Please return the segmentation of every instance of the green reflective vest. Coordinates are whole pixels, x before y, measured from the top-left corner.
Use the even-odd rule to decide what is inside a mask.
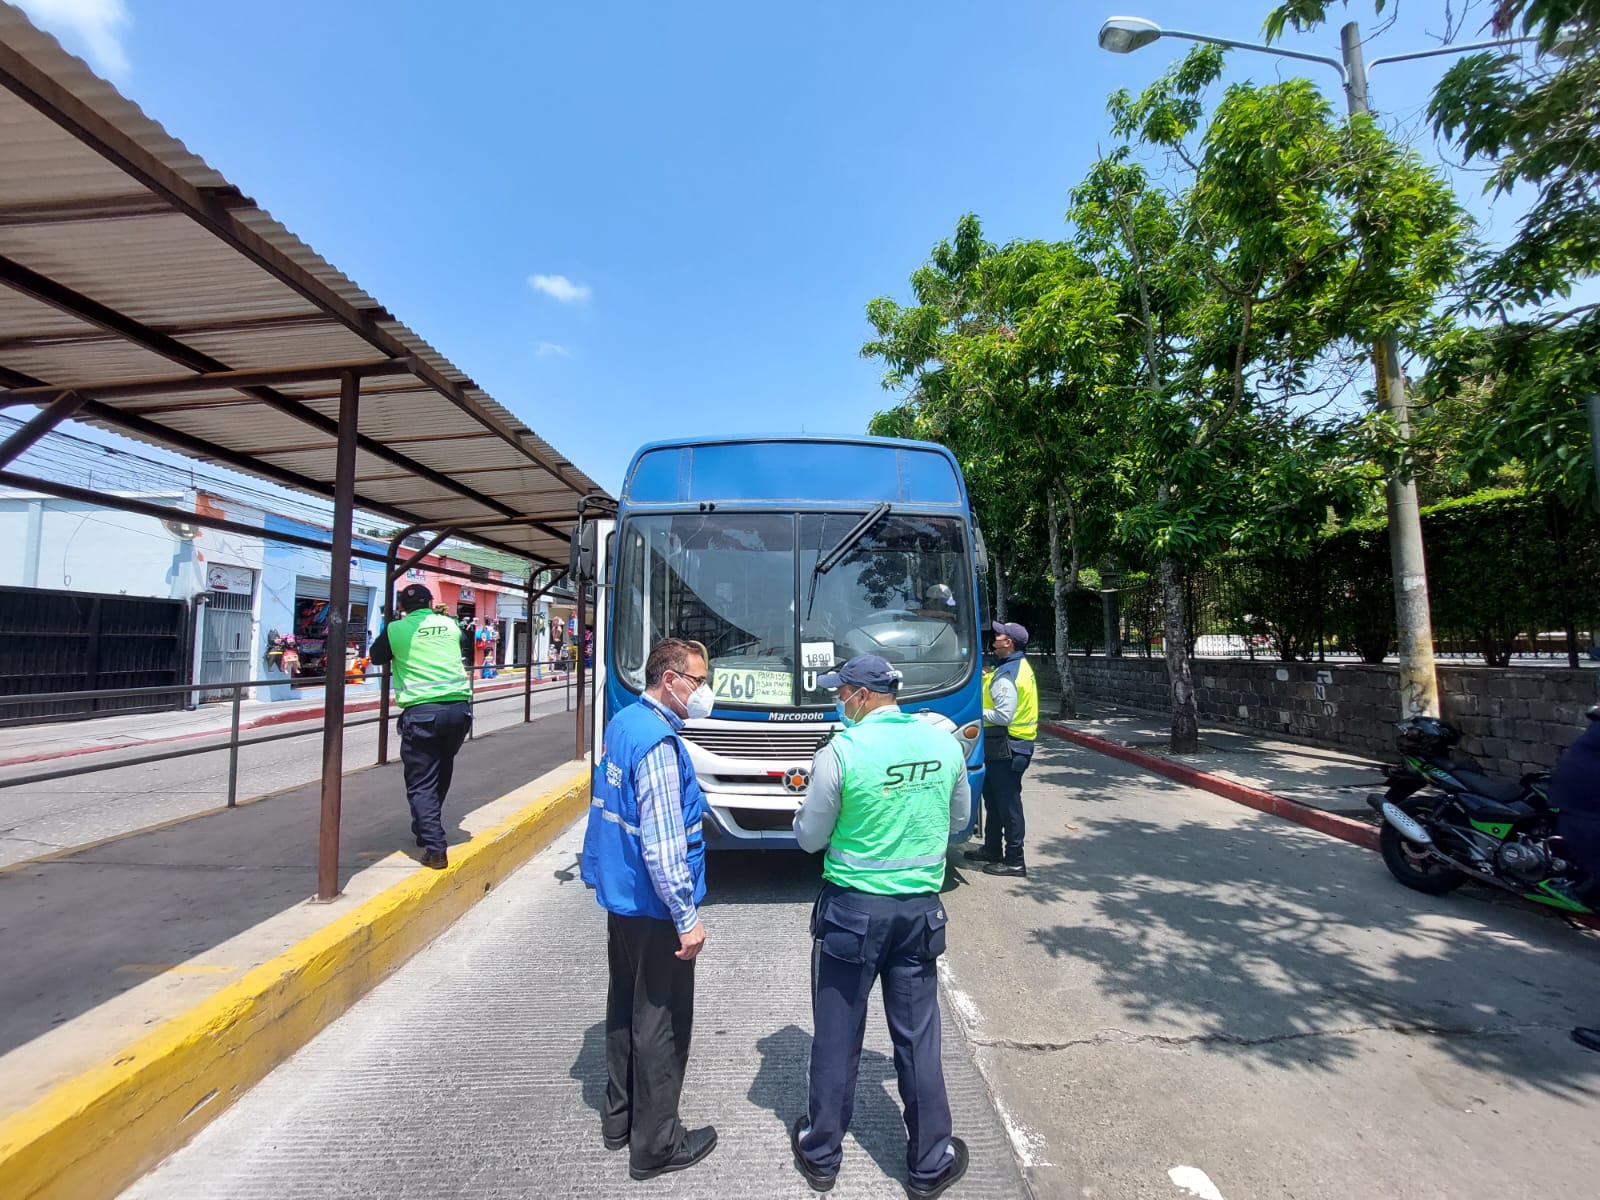
[[[965,767],[960,746],[949,734],[897,709],[882,709],[869,714],[861,724],[842,731],[829,744],[840,762],[842,780],[841,809],[825,859],[823,877],[841,886],[873,894],[900,895],[936,893],[943,886],[949,834],[951,792]]]
[[[396,682],[398,702],[403,709],[418,704],[472,700],[472,687],[462,662],[460,626],[448,617],[425,610],[417,610],[388,625],[385,631],[393,654],[392,671]]]

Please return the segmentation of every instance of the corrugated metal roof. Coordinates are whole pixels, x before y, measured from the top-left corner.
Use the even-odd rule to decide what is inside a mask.
[[[0,384],[0,406],[41,398],[17,389],[73,387],[91,400],[77,418],[192,456],[327,497],[333,490],[339,383],[334,367],[390,364],[389,373],[362,380],[356,506],[409,524],[515,516],[541,519],[539,524],[484,531],[475,540],[551,562],[564,562],[578,497],[603,491],[446,359],[24,16],[0,0],[0,277]],[[322,367],[318,378],[221,385],[106,390],[112,385],[193,379],[221,371],[263,371]]]

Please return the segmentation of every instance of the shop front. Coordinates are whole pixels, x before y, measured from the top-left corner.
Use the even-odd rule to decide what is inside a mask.
[[[527,597],[525,593],[508,589],[500,593],[497,600],[497,612],[495,654],[494,661],[502,667],[509,663],[528,663]]]
[[[309,684],[304,681],[320,681],[327,671],[329,617],[331,610],[329,579],[296,576],[292,629],[298,661],[291,675],[292,686],[320,686],[320,682]],[[346,625],[346,677],[350,683],[365,683],[365,671],[370,662],[370,629],[372,625],[372,588],[351,586]]]
[[[330,607],[330,560],[329,553],[268,540],[265,547],[260,584],[261,676],[279,681],[258,698],[276,700],[304,699],[326,672]],[[370,669],[370,645],[382,623],[381,600],[384,577],[383,563],[352,557],[346,621],[346,680],[351,686],[374,690],[380,674]],[[270,513],[264,520],[269,531],[328,537],[328,530]],[[381,554],[388,548],[385,543],[357,536],[351,548]]]

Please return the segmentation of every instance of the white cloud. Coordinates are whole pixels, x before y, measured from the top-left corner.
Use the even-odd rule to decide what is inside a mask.
[[[591,294],[591,289],[588,285],[575,283],[563,275],[552,275],[536,274],[529,277],[528,282],[531,287],[564,304],[578,303],[588,300]]]
[[[83,53],[95,68],[112,77],[125,76],[131,67],[121,38],[131,20],[124,0],[17,0],[20,5],[37,26],[59,37],[68,49]]]
[[[571,352],[567,346],[547,341],[538,341],[535,347],[536,356],[541,358],[550,356],[571,357]]]

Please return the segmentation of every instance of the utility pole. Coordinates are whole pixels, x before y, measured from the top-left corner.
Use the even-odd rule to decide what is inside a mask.
[[[1416,487],[1407,467],[1391,473],[1386,482],[1386,501],[1395,603],[1399,669],[1398,680],[1402,717],[1440,715],[1425,557]],[[1403,445],[1410,445],[1411,431],[1405,379],[1401,368],[1397,338],[1384,337],[1374,348],[1377,407],[1389,416]],[[1358,24],[1352,21],[1340,29],[1348,109],[1351,115],[1369,113],[1365,67]]]

